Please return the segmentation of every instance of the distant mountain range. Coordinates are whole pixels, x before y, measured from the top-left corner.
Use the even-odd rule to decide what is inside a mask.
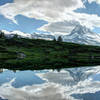
[[[100,34],[95,33],[93,32],[89,29],[84,26],[78,25],[71,31],[72,32],[68,35],[63,35],[61,36],[64,42],[71,42],[81,44],[93,45],[97,45],[100,46]],[[57,38],[56,36],[46,33],[44,34],[35,33],[33,34],[25,33],[18,31],[14,31],[10,32],[3,30],[2,30],[5,34],[6,37],[10,38],[14,36],[16,33],[19,37],[28,38],[41,39],[52,40],[56,37]]]
[[[7,38],[11,38],[16,34],[17,34],[19,38],[25,38],[36,39],[40,39],[53,40],[54,38],[54,36],[46,33],[44,34],[35,33],[31,34],[18,31],[10,31],[10,32],[5,30],[1,30],[3,33],[4,31],[4,33]]]

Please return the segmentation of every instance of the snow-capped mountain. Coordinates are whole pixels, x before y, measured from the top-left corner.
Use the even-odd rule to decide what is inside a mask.
[[[39,39],[52,40],[54,39],[54,36],[47,33],[43,34],[35,33],[31,34],[18,31],[9,31],[11,32],[4,30],[1,31],[4,32],[4,33],[7,38],[11,38],[16,34],[17,34],[19,38],[26,38],[35,39]]]
[[[100,34],[98,34],[93,32],[89,29],[84,26],[78,25],[71,31],[72,32],[68,35],[66,35],[62,36],[63,40],[63,41],[68,42],[78,43],[81,44],[94,45],[99,45],[100,47]]]
[[[1,31],[4,32],[4,33],[7,38],[12,38],[13,36],[17,34],[20,39],[20,37],[25,38],[31,38],[31,35],[27,33],[25,33],[18,31],[9,31],[11,32],[4,30]]]
[[[89,29],[84,26],[78,25],[71,31],[72,32],[68,35],[63,35],[61,36],[64,42],[70,42],[82,44],[92,45],[96,45],[100,46],[100,34],[95,33],[93,32]],[[38,39],[53,40],[55,38],[59,37],[57,36],[52,34],[44,33],[45,34],[35,33],[33,34],[25,33],[18,31],[14,31],[10,32],[3,30],[2,30],[5,34],[6,37],[10,38],[14,36],[16,34],[19,36],[17,37],[27,38],[34,39]]]

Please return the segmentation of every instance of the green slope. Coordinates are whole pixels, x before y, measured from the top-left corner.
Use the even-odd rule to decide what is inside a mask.
[[[15,38],[9,39],[4,38],[0,38],[0,67],[7,68],[23,69],[28,68],[35,69],[52,68],[57,68],[73,66],[80,66],[91,65],[95,65],[100,64],[100,58],[99,60],[100,54],[100,47],[96,46],[92,46],[82,45],[71,43],[60,42],[52,41],[29,39],[20,38],[22,39]]]

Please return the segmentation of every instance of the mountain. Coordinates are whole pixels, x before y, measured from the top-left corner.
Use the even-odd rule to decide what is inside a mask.
[[[31,34],[18,31],[10,31],[10,32],[5,30],[1,30],[3,33],[4,31],[4,33],[7,38],[11,38],[16,34],[17,34],[19,38],[26,38],[35,39],[39,39],[52,40],[54,39],[54,36],[53,35],[49,35],[48,33],[43,34],[35,33]]]
[[[71,31],[72,32],[68,35],[63,35],[61,36],[64,42],[71,42],[81,44],[91,45],[95,45],[100,46],[100,34],[95,33],[93,32],[89,29],[84,26],[78,25]],[[10,38],[14,36],[16,34],[20,37],[24,38],[37,39],[38,39],[53,40],[55,36],[57,39],[58,36],[46,33],[42,34],[38,33],[28,34],[30,33],[25,33],[18,31],[14,31],[10,32],[3,30],[2,30],[5,34],[6,37]]]
[[[17,31],[10,31],[10,32],[5,30],[1,30],[3,33],[4,31],[4,33],[7,38],[11,38],[16,34],[19,36],[17,37],[26,38],[31,38],[31,35],[29,33],[25,33],[15,30]]]
[[[98,34],[93,32],[89,29],[84,26],[78,25],[71,31],[72,32],[68,35],[66,35],[62,36],[63,40],[63,41],[68,42],[78,43],[81,44],[94,45],[99,45],[100,47],[100,34]]]

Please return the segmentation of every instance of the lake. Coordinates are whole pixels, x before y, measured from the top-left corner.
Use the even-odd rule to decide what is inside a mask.
[[[100,100],[100,66],[88,67],[87,65],[87,67],[69,68],[67,68],[59,70],[33,70],[35,71],[29,70],[22,71],[16,70],[14,70],[0,69],[0,100]]]

